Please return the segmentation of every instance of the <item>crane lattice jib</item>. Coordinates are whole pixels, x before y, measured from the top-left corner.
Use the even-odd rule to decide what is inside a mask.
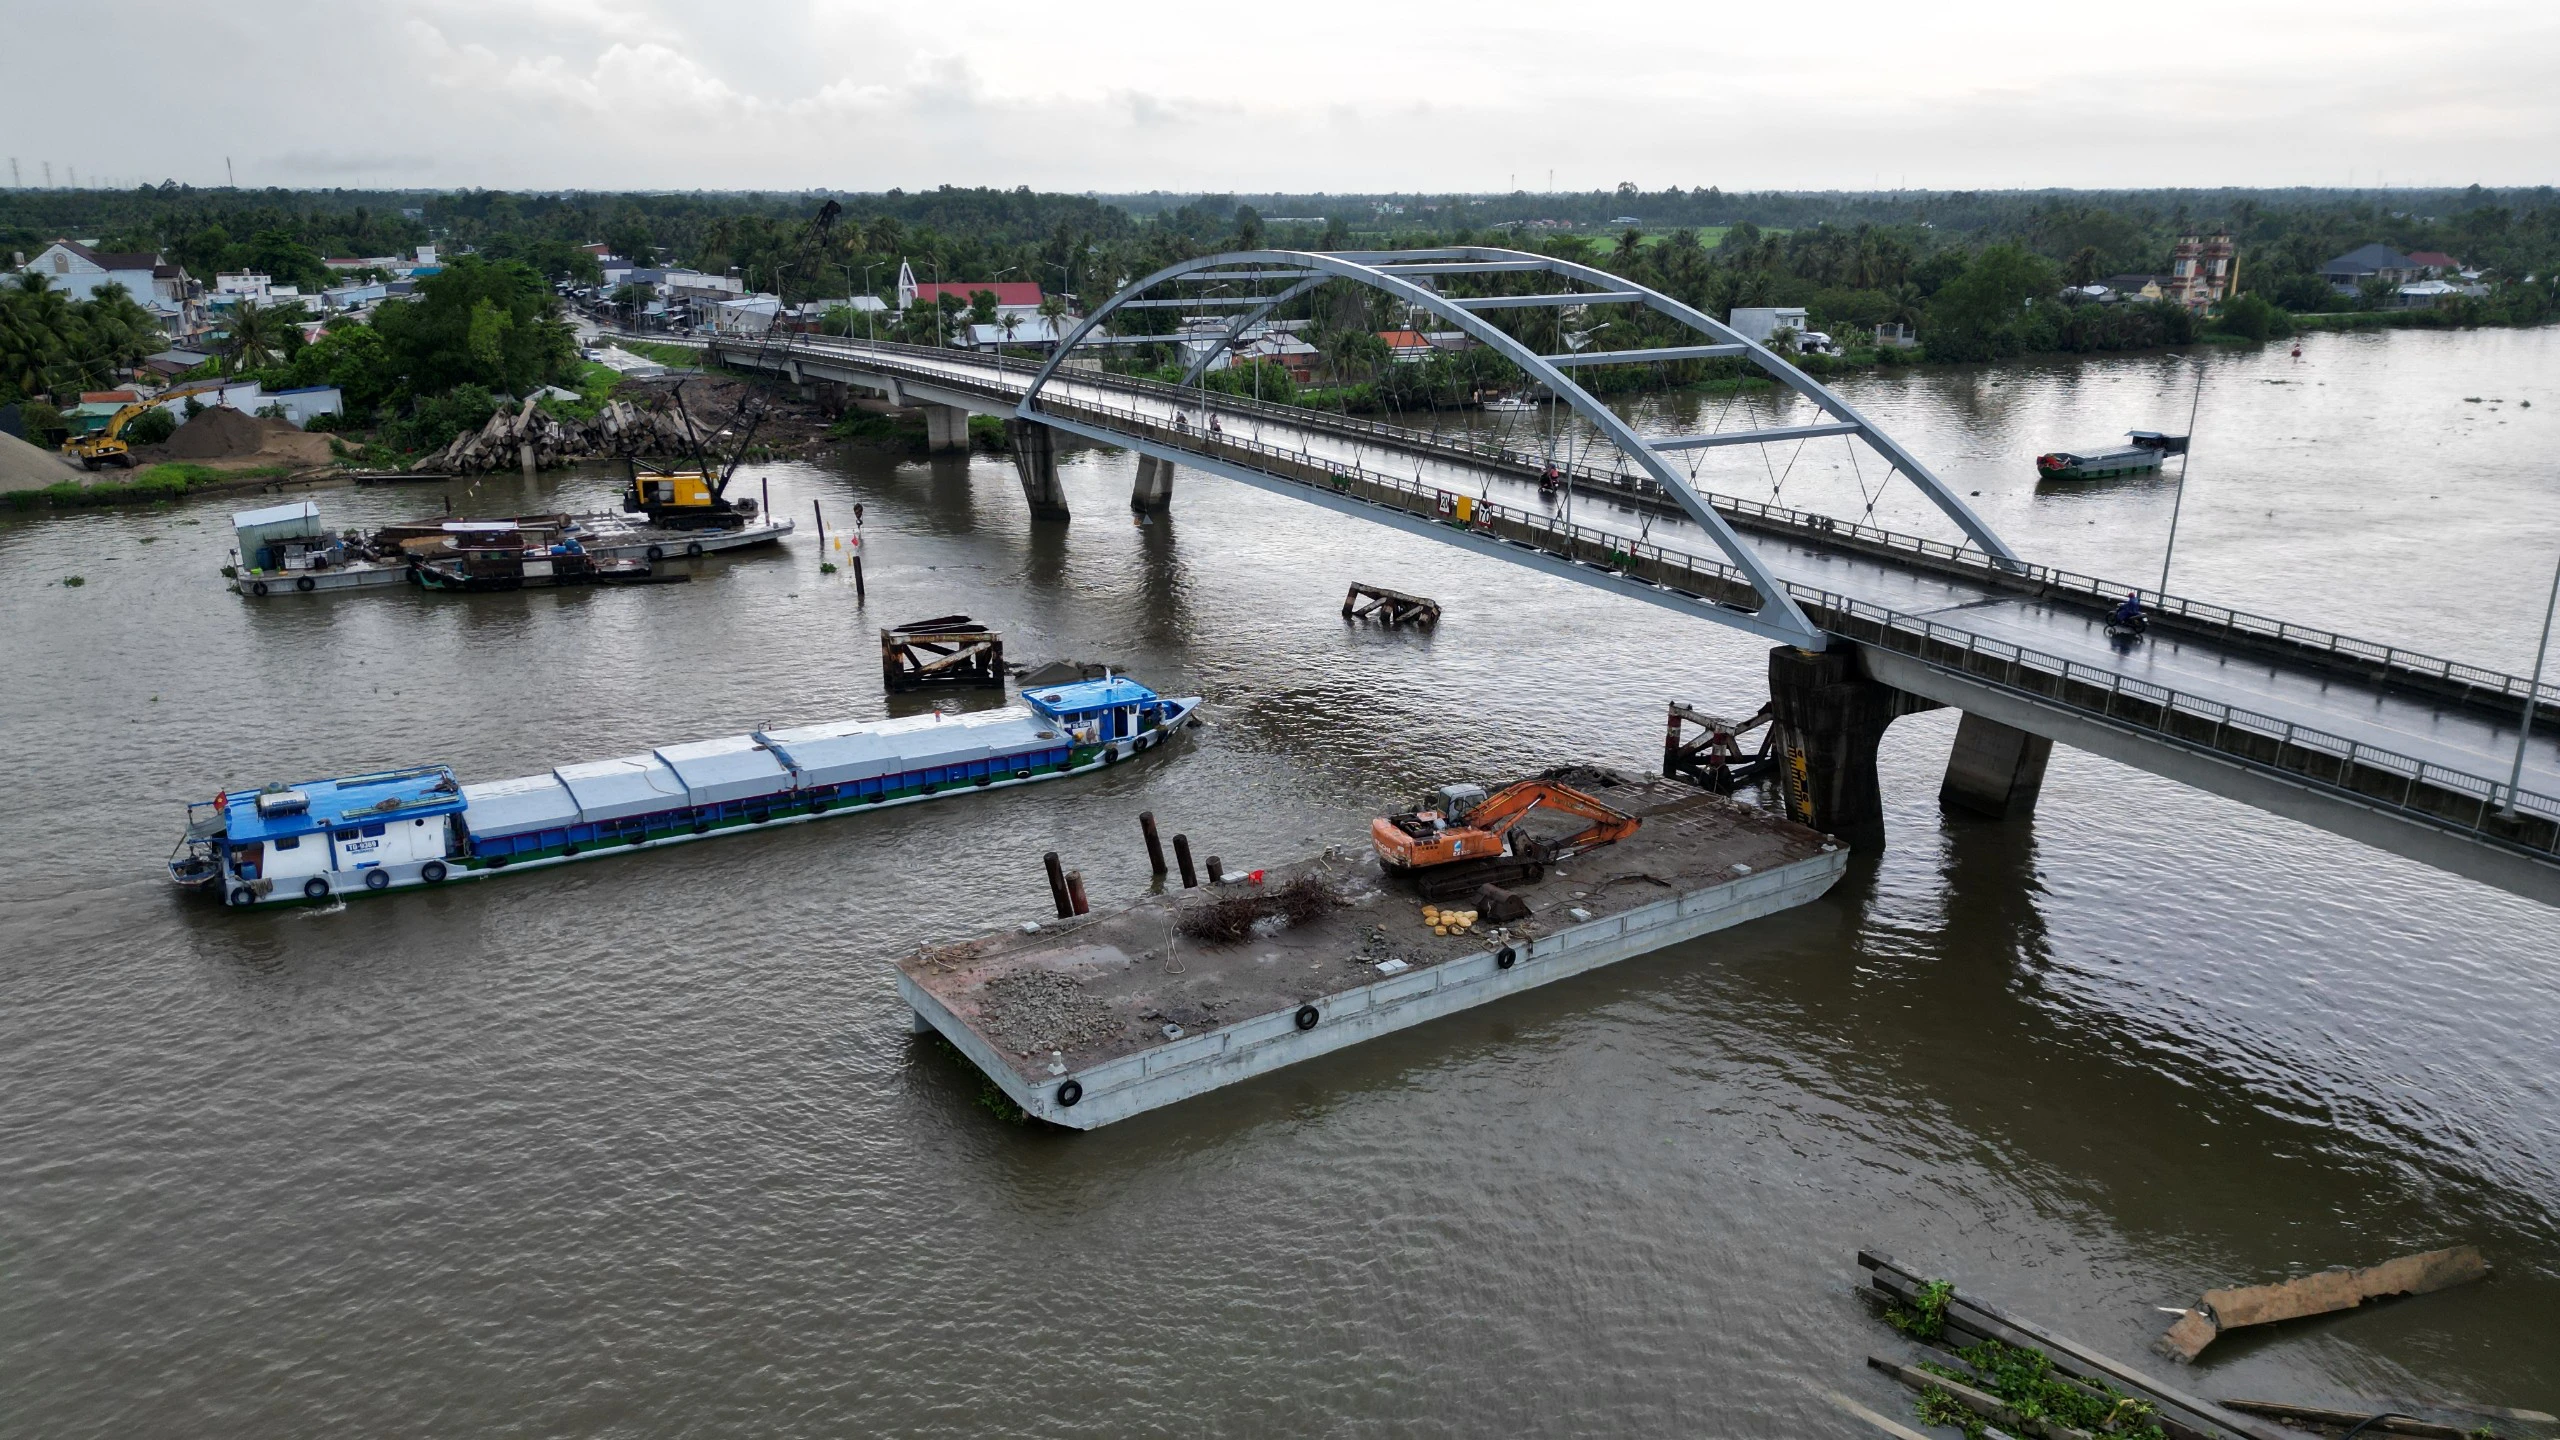
[[[1184,261],[1143,277],[1098,306],[1059,345],[1035,376],[1016,409],[1023,419],[1040,419],[1039,395],[1072,351],[1092,337],[1106,319],[1173,280],[1293,281],[1278,293],[1230,299],[1241,308],[1186,370],[1191,382],[1273,310],[1332,279],[1346,280],[1379,290],[1438,316],[1503,356],[1569,406],[1646,472],[1745,575],[1761,597],[1760,627],[1820,649],[1824,639],[1761,559],[1661,452],[1669,450],[1788,441],[1835,434],[1863,440],[1909,480],[1997,564],[2019,564],[2018,556],[1929,467],[1842,398],[1767,347],[1659,291],[1598,269],[1559,258],[1487,247],[1361,252],[1242,251]],[[1817,406],[1827,418],[1823,423],[1647,441],[1564,372],[1571,367],[1712,358],[1744,359]],[[1478,314],[1480,310],[1581,306],[1637,303],[1703,337],[1704,344],[1543,356]],[[1411,277],[1544,273],[1592,288],[1545,294],[1451,298]],[[1165,343],[1198,343],[1197,334],[1147,337]]]

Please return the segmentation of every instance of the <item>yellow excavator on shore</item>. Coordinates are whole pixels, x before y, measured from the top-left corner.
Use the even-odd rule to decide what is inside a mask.
[[[133,421],[148,413],[154,407],[134,402],[118,408],[103,429],[90,435],[72,437],[63,444],[61,452],[80,461],[86,469],[93,471],[111,463],[130,469],[134,464],[129,445],[122,437],[123,431]]]

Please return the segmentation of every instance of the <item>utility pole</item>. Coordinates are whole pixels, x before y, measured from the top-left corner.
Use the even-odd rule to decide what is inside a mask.
[[[43,162],[44,180],[44,187],[48,190],[53,189],[52,168],[49,160]]]
[[[13,156],[10,160],[12,175],[12,189],[23,189],[18,158]]]
[[[2515,758],[2508,786],[2506,805],[2501,813],[2510,819],[2517,815],[2517,801],[2526,755],[2526,748],[2539,698],[2540,686],[2549,645],[2555,611],[2560,611],[2560,564],[2555,564],[2552,594],[2546,605],[2546,614],[2526,695]]]
[[[225,160],[227,181],[230,188],[237,189],[236,177],[230,157],[226,156]]]

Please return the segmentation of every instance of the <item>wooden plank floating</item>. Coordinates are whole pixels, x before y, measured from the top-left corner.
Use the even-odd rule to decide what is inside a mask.
[[[1957,1294],[1949,1298],[1944,1312],[1949,1341],[1961,1343],[1984,1338],[2044,1352],[2054,1363],[2054,1372],[2073,1381],[2111,1386],[2154,1404],[2154,1421],[2176,1440],[2227,1440],[2235,1435],[2250,1440],[2288,1440],[2289,1433],[2233,1414],[2081,1344],[2019,1319],[1984,1301]],[[1857,1262],[1870,1272],[1874,1291],[1891,1300],[1911,1304],[1927,1279],[1880,1252],[1861,1250]]]
[[[885,689],[894,694],[933,688],[972,687],[1003,689],[1006,675],[1001,635],[962,614],[905,623],[881,630],[881,649]]]
[[[1347,591],[1341,614],[1347,619],[1375,618],[1386,626],[1398,626],[1410,623],[1426,627],[1436,625],[1442,613],[1439,603],[1430,599],[1367,584],[1353,583]]]
[[[2378,1298],[2429,1293],[2483,1279],[2488,1273],[2487,1261],[2476,1247],[2464,1245],[2396,1258],[2370,1267],[2333,1269],[2274,1284],[2219,1289],[2205,1292],[2197,1306],[2188,1308],[2156,1344],[2183,1363],[2191,1362],[2224,1331],[2351,1309]]]
[[[1999,1398],[1950,1378],[1871,1355],[1866,1364],[1918,1392],[1941,1390],[1969,1410],[2016,1433],[2039,1437],[2043,1440],[2094,1440],[2089,1432],[2018,1413]]]
[[[2290,1422],[2343,1430],[2368,1422],[2367,1431],[2431,1437],[2441,1440],[2461,1440],[2469,1433],[2457,1426],[2427,1421],[2393,1413],[2341,1410],[2248,1399],[2227,1399],[2221,1402],[2226,1408]]]

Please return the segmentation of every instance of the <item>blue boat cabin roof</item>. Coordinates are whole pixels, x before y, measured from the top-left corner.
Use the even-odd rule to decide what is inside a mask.
[[[1038,709],[1054,717],[1125,705],[1141,705],[1157,700],[1157,694],[1146,686],[1127,677],[1115,676],[1107,679],[1083,681],[1028,691],[1024,697]]]
[[[232,792],[225,797],[226,836],[236,844],[318,832],[346,825],[418,818],[462,811],[466,803],[450,767],[435,765],[340,778],[299,782],[284,788],[306,797],[307,807],[294,813],[262,815],[257,804],[262,791]]]

